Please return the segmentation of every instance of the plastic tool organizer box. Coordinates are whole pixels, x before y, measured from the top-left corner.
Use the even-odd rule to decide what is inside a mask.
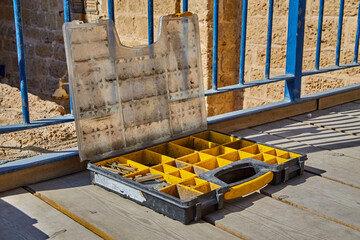
[[[150,46],[126,47],[121,44],[112,21],[108,20],[95,23],[72,22],[64,24],[65,45],[73,103],[80,159],[90,161],[88,168],[91,172],[93,183],[155,210],[186,224],[222,207],[224,200],[240,197],[257,190],[268,184],[278,184],[303,172],[305,156],[222,133],[207,130],[205,101],[201,68],[201,56],[197,15],[178,17],[170,15],[161,18],[160,23],[158,41]]]

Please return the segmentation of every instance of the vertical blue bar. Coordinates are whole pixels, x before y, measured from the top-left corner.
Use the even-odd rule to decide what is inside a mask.
[[[71,20],[70,5],[70,0],[63,0],[64,14],[64,21],[66,22],[70,22]]]
[[[64,14],[64,19],[65,23],[68,22],[72,21],[71,20],[70,2],[70,1],[71,0],[63,0]],[[70,103],[70,107],[71,115],[73,115],[73,107],[71,94],[70,83],[69,86],[69,90],[70,100],[69,98]]]
[[[272,34],[273,16],[273,0],[269,0],[268,19],[267,39],[266,60],[265,73],[265,78],[268,79],[270,74],[270,70],[271,54],[271,50]]]
[[[108,0],[108,11],[109,19],[110,19],[115,22],[114,11],[114,1],[112,0]]]
[[[239,84],[243,84],[244,83],[245,63],[245,58],[246,40],[246,34],[247,20],[247,16],[248,0],[243,0],[242,16],[242,20],[241,39],[241,46],[240,63]]]
[[[151,44],[154,42],[154,35],[153,18],[153,0],[148,0],[148,43]]]
[[[319,70],[320,55],[321,47],[322,30],[323,22],[324,3],[324,0],[320,0],[319,12],[318,25],[317,40],[316,51],[315,68],[315,69]]]
[[[217,90],[218,85],[217,87],[218,80],[217,82],[218,74],[218,18],[219,4],[219,0],[214,0],[213,20],[213,58],[212,65],[213,67],[212,72],[212,76],[213,80],[212,87],[213,90]]]
[[[187,12],[188,10],[188,0],[183,0],[183,12]]]
[[[338,27],[337,39],[336,54],[336,58],[335,65],[338,66],[339,66],[340,56],[341,45],[342,29],[343,20],[344,4],[344,0],[340,0],[339,16]]]
[[[29,124],[30,122],[29,112],[28,99],[27,81],[26,76],[26,68],[24,48],[23,38],[22,23],[20,3],[20,0],[13,0],[13,4],[15,21],[16,36],[17,48],[18,62],[20,82],[21,97],[22,103],[22,110],[23,120],[24,124]]]
[[[360,0],[359,1],[358,12],[357,27],[355,43],[354,54],[354,62],[356,63],[358,62],[358,58],[359,42],[360,26]]]
[[[302,66],[303,54],[304,36],[305,16],[306,4],[306,0],[289,0],[288,26],[287,42],[286,63],[286,74],[290,74],[294,75],[294,79],[286,80],[285,85],[285,94],[284,98],[293,102],[299,100],[301,95],[301,88]]]

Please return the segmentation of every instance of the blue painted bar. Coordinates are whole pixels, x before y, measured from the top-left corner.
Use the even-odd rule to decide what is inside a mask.
[[[108,11],[109,19],[113,20],[115,23],[114,10],[114,0],[108,0]]]
[[[320,0],[319,11],[318,26],[317,39],[316,52],[315,67],[318,71],[319,67],[320,58],[321,44],[322,32],[323,20],[324,4],[324,0]]]
[[[302,67],[303,54],[304,36],[305,14],[306,4],[306,0],[289,0],[288,26],[287,43],[286,62],[286,66],[285,73],[294,75],[296,77],[292,80],[286,80],[285,85],[285,94],[284,98],[293,102],[299,100],[301,95],[301,89]]]
[[[335,65],[338,66],[339,66],[340,58],[341,44],[342,30],[343,20],[344,4],[344,0],[340,0],[339,16],[338,25],[337,41],[336,52],[336,56]]]
[[[239,84],[243,84],[244,83],[245,65],[245,59],[246,41],[246,34],[247,20],[247,16],[248,0],[243,0],[242,15],[242,20],[241,39],[241,48],[240,61],[239,80]]]
[[[188,0],[183,0],[182,4],[183,2],[183,12],[187,12],[188,10]]]
[[[354,54],[354,62],[357,63],[358,61],[358,57],[359,43],[360,27],[360,0],[359,1],[358,11],[357,26],[356,37],[355,41]]]
[[[65,23],[67,22],[71,22],[71,17],[70,4],[70,0],[63,0],[64,14],[64,19]],[[73,106],[72,101],[71,90],[69,86],[69,92],[70,100],[69,98],[70,106],[71,115],[73,115]]]
[[[11,162],[1,165],[0,166],[0,175],[9,173],[25,169],[27,168],[39,166],[71,158],[78,157],[78,148],[70,148],[72,149],[68,149],[52,153],[49,153],[36,156]]]
[[[213,90],[217,90],[218,86],[218,61],[218,20],[219,4],[219,0],[214,0],[213,20],[213,50],[212,69],[212,88]]]
[[[205,92],[205,96],[215,95],[218,94],[247,88],[262,85],[272,83],[280,81],[289,80],[294,79],[294,75],[293,75],[287,74],[289,75],[284,75],[278,76],[268,79],[262,79],[254,81],[248,82],[249,83],[231,85],[219,88],[216,90],[211,90],[213,89],[207,90]]]
[[[358,63],[352,62],[354,63],[350,63],[337,66],[333,66],[325,68],[324,68],[317,70],[312,70],[306,71],[302,73],[302,76],[306,76],[318,74],[323,73],[339,70],[355,67],[359,67],[360,65],[360,63]]]
[[[71,20],[70,2],[70,0],[63,0],[64,14],[64,21],[66,22],[70,22]]]
[[[13,4],[15,21],[16,38],[17,48],[18,62],[20,82],[21,98],[22,103],[22,107],[23,123],[25,124],[29,124],[30,122],[29,112],[28,97],[27,82],[26,73],[25,52],[23,39],[22,20],[21,13],[20,0],[13,0]]]
[[[153,0],[148,0],[148,41],[149,45],[153,43],[154,41],[154,28],[153,24],[154,20],[153,13]]]
[[[268,17],[268,21],[267,38],[267,42],[266,57],[265,76],[266,79],[269,79],[270,73],[271,52],[272,33],[273,17],[273,0],[269,0]]]
[[[223,114],[210,117],[207,118],[207,124],[209,125],[219,123],[225,121],[247,116],[254,114],[279,108],[297,104],[303,102],[314,100],[333,95],[343,93],[354,90],[360,89],[360,83],[354,84],[338,88],[324,91],[312,94],[306,95],[302,97],[296,102],[285,100],[259,106],[241,110],[231,112]]]
[[[27,124],[16,124],[10,125],[0,126],[0,135],[6,133],[21,131],[36,128],[53,125],[74,121],[74,117],[71,115],[66,115],[62,116],[32,121],[31,123]]]

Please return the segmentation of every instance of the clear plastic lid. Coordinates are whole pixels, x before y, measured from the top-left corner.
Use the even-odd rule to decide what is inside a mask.
[[[73,107],[77,134],[80,159],[94,161],[115,156],[133,150],[139,149],[183,135],[206,129],[206,113],[203,82],[198,22],[197,16],[183,17],[177,17],[171,15],[160,18],[158,41],[149,46],[127,47],[122,45],[111,20],[102,21],[98,23],[83,23],[76,21],[64,24],[63,28]]]

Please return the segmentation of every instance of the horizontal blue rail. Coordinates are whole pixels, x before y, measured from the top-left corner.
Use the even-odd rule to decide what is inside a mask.
[[[271,64],[271,46],[273,22],[273,14],[274,0],[268,0],[268,15],[267,38],[265,66],[265,73],[263,79],[252,81],[245,81],[246,32],[247,24],[248,0],[243,0],[242,5],[242,18],[240,52],[239,83],[230,86],[218,87],[218,44],[219,0],[214,0],[213,15],[213,56],[212,63],[213,69],[212,81],[212,89],[206,90],[205,95],[207,96],[229,92],[281,81],[285,81],[285,91],[284,100],[270,106],[281,106],[285,104],[292,104],[310,99],[309,95],[301,96],[301,77],[307,76],[345,69],[360,66],[358,62],[358,55],[360,28],[360,6],[358,10],[358,19],[354,50],[354,58],[353,62],[340,65],[341,40],[345,0],[340,0],[335,62],[334,66],[323,68],[319,68],[320,63],[322,32],[324,5],[325,0],[319,0],[318,36],[317,37],[315,59],[315,69],[308,71],[302,71],[302,64],[304,37],[304,22],[305,16],[306,0],[289,0],[288,28],[287,39],[286,66],[285,75],[270,77]],[[23,108],[24,124],[17,124],[5,126],[0,126],[0,134],[19,131],[74,121],[73,115],[69,115],[34,121],[30,122],[27,101],[27,97],[24,49],[22,41],[22,30],[20,4],[20,0],[13,0],[14,4],[14,8],[18,49],[20,78]],[[151,45],[154,41],[154,17],[153,0],[148,0],[148,41]],[[336,89],[333,91],[326,91],[310,95],[313,98],[320,98],[328,94],[332,94],[339,93],[346,90],[359,88],[358,84]],[[212,123],[213,119],[226,120],[228,116],[232,116],[251,113],[256,110],[248,109],[209,118],[209,123]],[[63,0],[64,6],[64,16],[65,22],[71,21],[71,12],[70,10],[71,0]],[[114,7],[114,0],[108,0],[108,13],[110,19],[115,20]],[[182,12],[188,11],[188,0],[182,0]],[[268,108],[269,104],[263,107]]]

